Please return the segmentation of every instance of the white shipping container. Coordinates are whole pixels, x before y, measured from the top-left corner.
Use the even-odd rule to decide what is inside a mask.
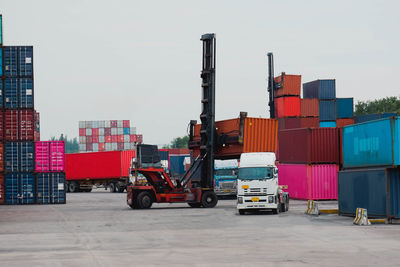
[[[117,151],[118,150],[118,146],[117,143],[111,143],[112,145],[112,151]]]
[[[98,121],[93,121],[92,124],[92,128],[99,128],[99,125],[98,127],[99,123]]]
[[[112,143],[105,143],[105,150],[108,151],[112,151]]]
[[[129,150],[130,148],[131,147],[129,142],[125,142],[124,145],[124,150]]]
[[[124,135],[124,142],[126,143],[130,143],[130,135]]]
[[[102,128],[99,128],[99,136],[104,136],[104,127],[100,127]]]
[[[131,135],[135,135],[136,133],[136,127],[131,127],[130,129],[130,133]]]
[[[118,134],[117,131],[118,133],[117,128],[111,128],[111,135],[117,135]]]
[[[94,152],[98,152],[99,150],[99,144],[98,143],[94,143],[93,146],[93,150]]]
[[[105,141],[105,137],[103,136],[99,136],[99,143],[104,143]]]
[[[85,121],[79,121],[79,128],[86,128],[86,126]]]
[[[104,127],[110,128],[111,126],[111,121],[110,120],[106,120],[105,122],[105,126]]]
[[[86,136],[92,136],[92,129],[91,128],[87,128],[86,131]]]
[[[117,128],[117,134],[119,135],[123,135],[123,128]]]
[[[104,128],[105,126],[105,121],[103,120],[101,121],[99,121],[98,127],[100,128]]]
[[[86,144],[79,144],[79,151],[86,151]]]
[[[85,124],[86,128],[92,128],[92,121],[85,121]]]
[[[118,120],[117,122],[117,126],[118,128],[122,128],[123,126],[123,120]]]
[[[86,136],[79,136],[79,143],[81,144],[86,144]],[[85,145],[85,149],[83,150],[86,150],[86,145]]]

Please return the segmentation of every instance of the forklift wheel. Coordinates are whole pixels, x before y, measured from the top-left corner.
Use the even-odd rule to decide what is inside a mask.
[[[139,193],[137,197],[137,201],[139,208],[143,209],[147,209],[151,208],[153,201],[152,197],[150,193],[145,191],[146,192],[143,192]]]
[[[188,203],[189,206],[193,208],[199,208],[203,205],[200,203]]]
[[[216,206],[218,201],[218,199],[215,193],[216,192],[210,191],[204,191],[201,198],[201,203],[204,208],[212,208]]]

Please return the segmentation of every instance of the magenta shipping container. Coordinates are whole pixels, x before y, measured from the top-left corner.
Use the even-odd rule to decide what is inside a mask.
[[[36,159],[35,170],[39,172],[57,172],[64,171],[65,161],[65,146],[64,141],[39,141],[35,143],[35,149]]]
[[[285,191],[289,193],[289,197],[294,199],[313,200],[336,200],[338,195],[337,174],[339,169],[338,165],[334,164],[309,165],[297,164],[284,164],[280,163],[278,167],[279,185],[286,185],[289,187]]]

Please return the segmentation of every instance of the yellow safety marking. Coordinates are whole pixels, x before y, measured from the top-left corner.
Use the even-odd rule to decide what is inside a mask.
[[[338,209],[320,209],[319,211],[320,213],[329,214],[338,214]]]
[[[377,224],[381,223],[386,224],[387,220],[386,222],[386,219],[369,219],[370,222],[376,224]]]

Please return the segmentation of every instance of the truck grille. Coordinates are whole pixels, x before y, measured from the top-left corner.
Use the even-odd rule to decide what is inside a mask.
[[[235,187],[235,183],[233,182],[223,182],[221,183],[220,181],[220,188],[225,189],[231,189]]]

